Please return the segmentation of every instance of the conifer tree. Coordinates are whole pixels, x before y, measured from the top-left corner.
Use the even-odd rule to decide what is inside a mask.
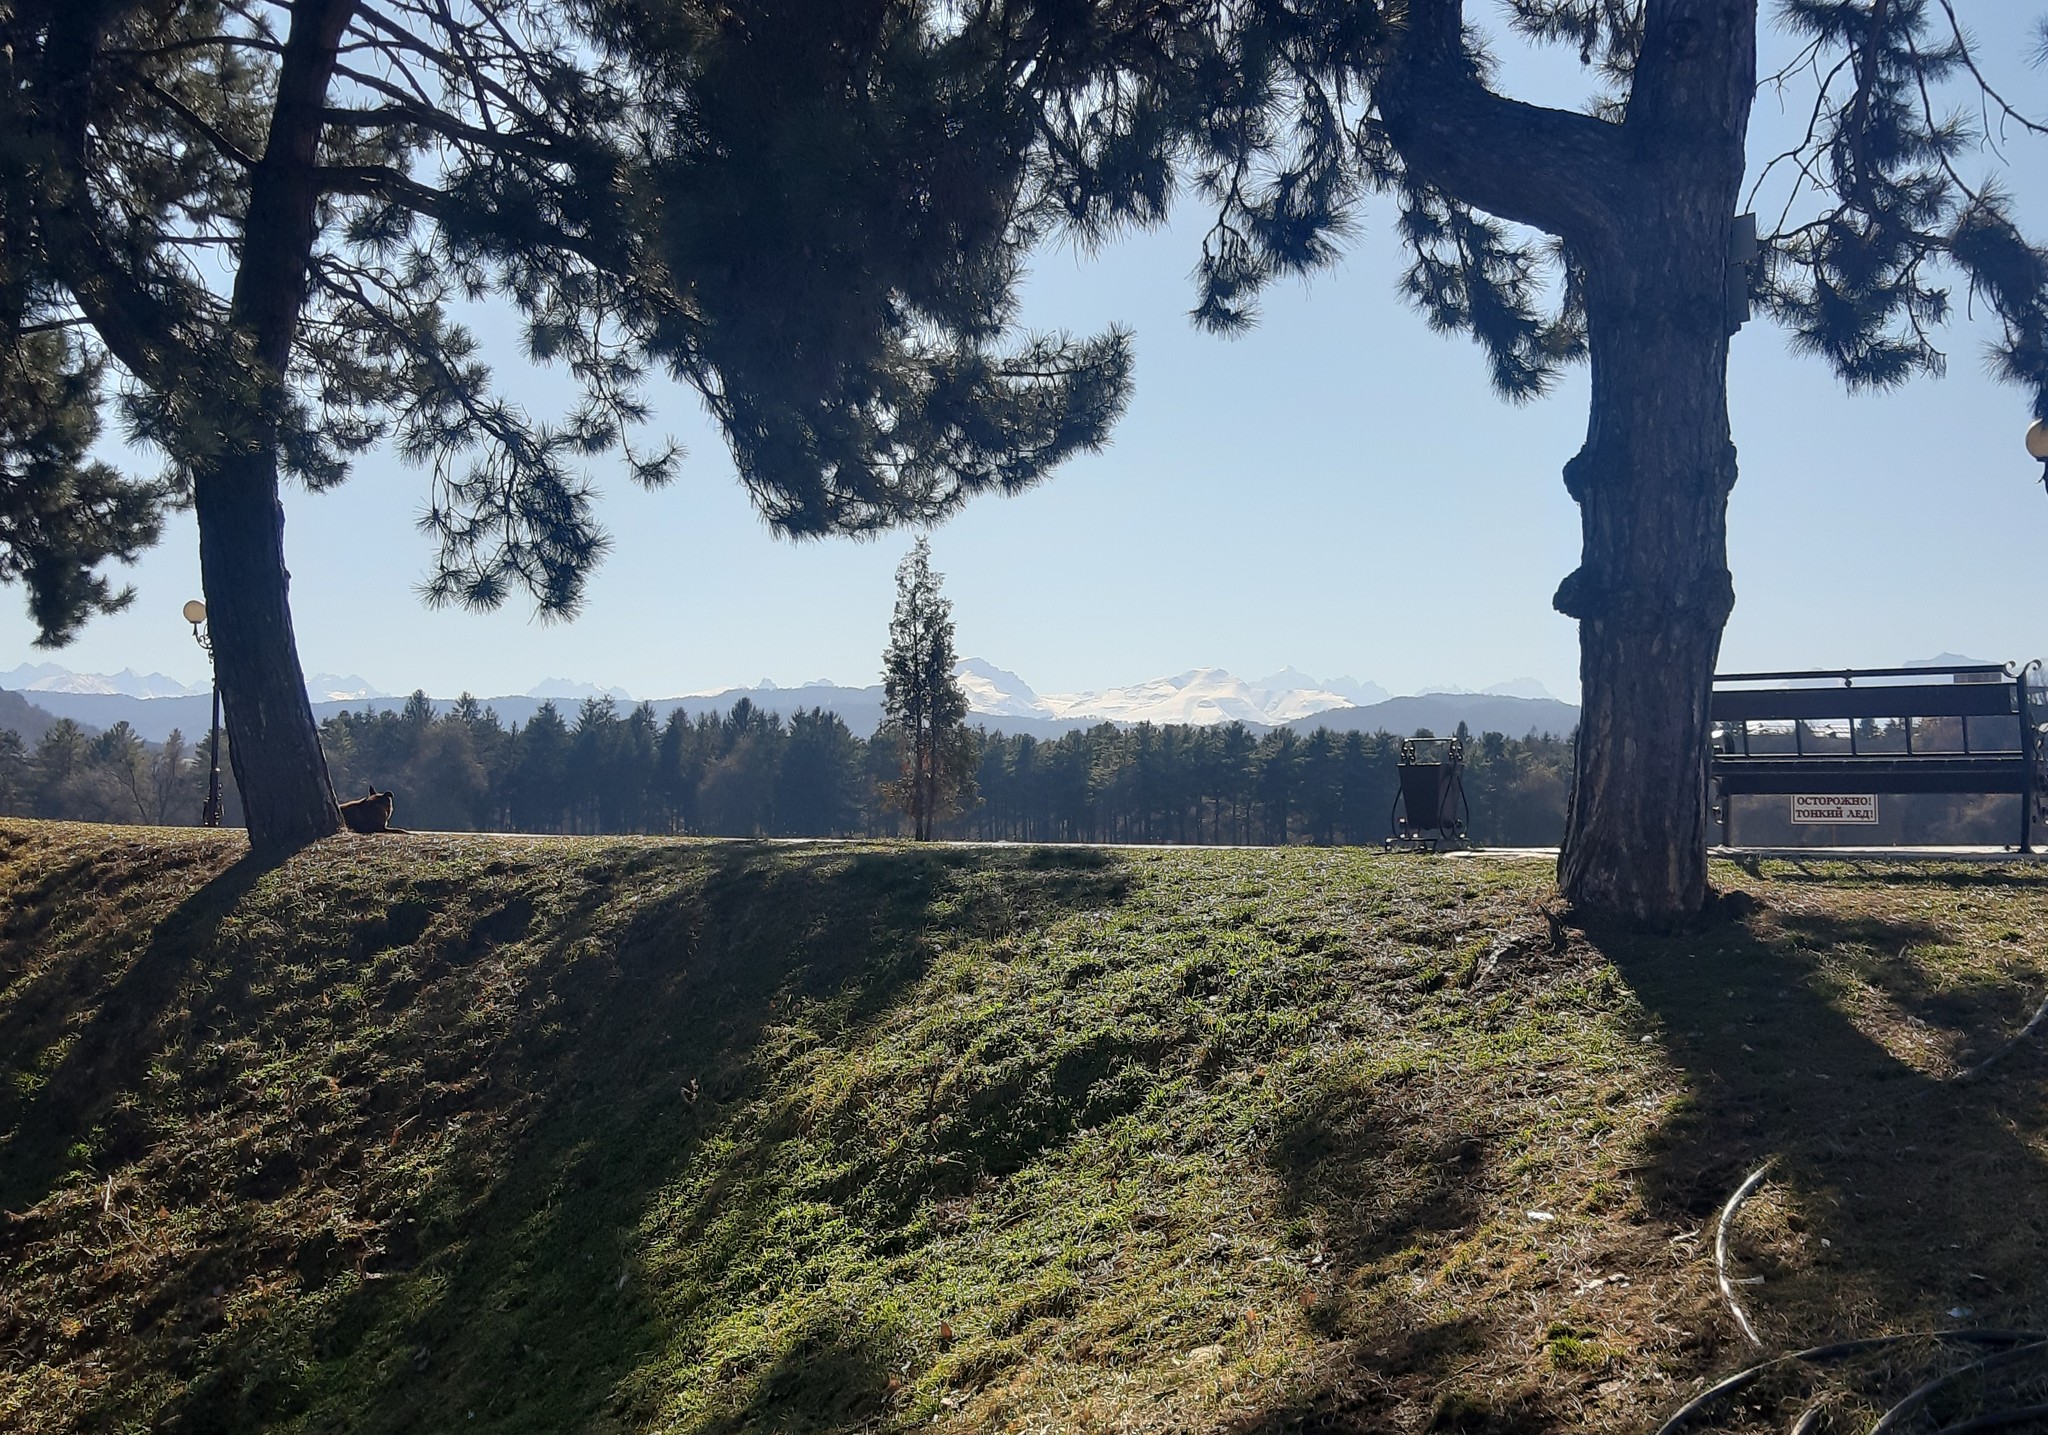
[[[1507,95],[1477,7],[1462,0],[1248,0],[1227,4],[1056,4],[985,0],[958,21],[1010,65],[1023,125],[1035,133],[1030,189],[1089,240],[1163,219],[1177,195],[1191,190],[1214,210],[1198,264],[1197,322],[1226,334],[1251,324],[1262,285],[1333,263],[1368,199],[1386,202],[1409,253],[1401,287],[1433,327],[1475,337],[1500,394],[1518,402],[1545,394],[1564,364],[1587,361],[1592,395],[1586,443],[1562,475],[1582,517],[1583,555],[1553,601],[1580,625],[1583,713],[1559,880],[1568,898],[1591,908],[1657,919],[1697,910],[1706,898],[1707,696],[1735,590],[1726,552],[1726,508],[1737,470],[1726,396],[1730,335],[1756,304],[1853,389],[1881,389],[1944,367],[1939,333],[1961,289],[1994,329],[1988,364],[2048,419],[2048,250],[2026,235],[1996,168],[2034,176],[2048,119],[1992,84],[1959,0],[1763,0],[1794,52],[1764,83],[1802,119],[1784,153],[1746,177],[1746,143],[1758,76],[1759,0],[1500,0],[1485,9],[1522,40],[1575,53],[1590,91],[1583,109],[1532,105]],[[1971,6],[1980,22],[2017,26],[2037,7]],[[1754,253],[1742,211],[1761,215]]]
[[[440,547],[426,599],[488,609],[524,591],[544,615],[572,615],[606,543],[582,466],[609,452],[641,483],[666,482],[676,451],[626,446],[647,411],[638,386],[655,362],[698,389],[724,429],[750,493],[775,527],[804,536],[934,518],[976,491],[1028,487],[1069,454],[1099,444],[1121,405],[1129,358],[1122,336],[1026,339],[1005,351],[1021,134],[977,37],[922,29],[926,11],[791,1],[551,4],[544,0],[13,0],[0,6],[0,575],[26,578],[47,637],[120,600],[91,570],[148,542],[164,498],[192,503],[230,751],[255,847],[282,851],[335,830],[339,822],[293,636],[279,482],[331,487],[367,448],[385,443],[430,473],[422,526]],[[517,309],[531,357],[566,368],[583,392],[561,419],[536,419],[502,397],[453,306],[488,299]],[[82,461],[76,442],[106,364],[119,368],[126,426],[166,458],[164,489],[123,481]],[[21,422],[20,392],[63,423]],[[17,459],[39,443],[50,460],[31,470]]]
[[[968,742],[965,726],[967,703],[954,672],[954,635],[950,601],[940,594],[942,577],[931,570],[929,540],[920,535],[896,571],[896,600],[883,661],[885,713],[902,749],[902,772],[890,795],[911,820],[915,840],[930,840],[937,820],[971,804],[971,776],[977,756]]]
[[[157,540],[168,491],[160,484],[130,479],[88,454],[100,432],[102,365],[59,331],[24,334],[14,344],[0,348],[0,581],[19,581],[25,589],[39,647],[60,647],[93,614],[119,611],[132,599],[132,589],[115,589],[98,569],[107,559],[131,560]],[[0,232],[0,294],[8,277],[5,234]]]

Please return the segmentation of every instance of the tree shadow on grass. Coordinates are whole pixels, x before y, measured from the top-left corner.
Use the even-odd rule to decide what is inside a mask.
[[[293,1418],[306,1430],[394,1431],[442,1428],[549,1431],[662,1424],[662,1365],[678,1315],[659,1300],[642,1262],[641,1228],[653,1203],[708,1147],[730,1204],[749,1201],[746,1145],[732,1133],[733,1114],[773,1076],[760,1053],[798,1018],[829,1041],[859,1031],[921,977],[936,943],[961,935],[992,936],[1064,911],[1113,902],[1125,878],[1110,854],[1003,854],[723,844],[647,850],[614,884],[612,907],[631,889],[632,918],[596,951],[567,929],[526,934],[554,949],[533,967],[514,1005],[528,1014],[492,1055],[470,1106],[441,1102],[435,1119],[474,1121],[479,1137],[450,1147],[408,1223],[397,1223],[330,1307],[300,1329],[254,1325],[158,1418],[163,1429],[248,1431]],[[697,1417],[705,1431],[752,1429],[772,1411],[775,1429],[833,1431],[878,1406],[889,1374],[876,1333],[824,1325],[795,1337],[769,1369],[731,1371],[731,1408]],[[298,1374],[279,1379],[288,1354],[302,1362]],[[436,999],[429,981],[412,1000]]]
[[[1790,1211],[1791,1231],[1739,1255],[1742,1273],[1765,1278],[1744,1299],[1770,1347],[1791,1349],[1888,1330],[1955,1326],[2040,1328],[2048,1313],[2048,1172],[2017,1123],[2007,1118],[2011,1087],[1954,1081],[1938,1040],[1981,1053],[2007,1040],[2027,1015],[2012,989],[1940,991],[1908,954],[1913,947],[1954,938],[1916,918],[1773,911],[1767,907],[1687,933],[1652,934],[1594,928],[1585,935],[1616,966],[1661,1030],[1666,1049],[1687,1073],[1693,1101],[1657,1134],[1638,1173],[1650,1215],[1709,1229],[1745,1174],[1772,1159],[1771,1181]],[[1747,1359],[1749,1352],[1724,1328],[1716,1369]],[[1866,986],[1848,997],[1828,963],[1841,963]],[[2040,1072],[2038,1050],[2024,1060]]]
[[[1941,949],[1956,946],[1952,931],[1925,919],[1784,911],[1768,914],[1774,945],[1794,959],[1824,958],[1839,967],[1843,976],[1862,983],[1881,1003],[1927,1028],[1925,1035],[1905,1028],[1896,1034],[1906,1041],[1947,1037],[1962,1065],[1968,1067],[2005,1041],[2012,1031],[2013,983],[2004,973],[1982,969],[1958,971],[1955,964],[1927,961]],[[2016,943],[2023,934],[2011,927],[1996,939]]]
[[[1888,1330],[1976,1325],[2038,1329],[2048,1318],[2048,1176],[2039,1153],[2009,1119],[2015,1087],[1953,1083],[1940,1043],[1981,1054],[2011,1036],[2032,1008],[2010,985],[1943,987],[1915,957],[1918,949],[1956,942],[1951,931],[1912,915],[1842,915],[1761,907],[1683,933],[1596,926],[1570,936],[1613,964],[1646,1011],[1647,1033],[1681,1069],[1687,1093],[1631,1164],[1653,1257],[1672,1231],[1712,1232],[1720,1209],[1746,1174],[1772,1159],[1768,1187],[1792,1228],[1762,1226],[1754,1208],[1737,1227],[1735,1276],[1765,1278],[1742,1296],[1773,1352]],[[1625,1372],[1606,1367],[1583,1381],[1564,1369],[1497,1385],[1478,1399],[1460,1393],[1461,1370],[1502,1366],[1503,1334],[1485,1313],[1406,1305],[1402,1247],[1485,1222],[1486,1185],[1515,1112],[1410,1076],[1317,1092],[1272,1148],[1287,1215],[1312,1214],[1338,1268],[1362,1267],[1387,1301],[1356,1327],[1330,1302],[1314,1308],[1323,1336],[1347,1349],[1348,1372],[1231,1427],[1248,1435],[1429,1429],[1481,1435],[1526,1435],[1586,1424],[1592,1381]],[[1676,1383],[1735,1368],[1754,1356],[1715,1297],[1712,1273],[1693,1279],[1691,1305],[1699,1336],[1661,1355]],[[1759,1428],[1786,1429],[1801,1411],[1791,1382]],[[2038,1081],[2048,1054],[2030,1049],[2025,1079]],[[1911,1386],[1914,1365],[1902,1359],[1896,1376]]]
[[[837,1327],[815,1331],[781,1351],[768,1369],[752,1374],[749,1392],[736,1408],[713,1417],[697,1427],[698,1435],[742,1435],[756,1431],[849,1431],[871,1427],[886,1408],[890,1395],[890,1351],[883,1344]]]
[[[1296,1104],[1269,1149],[1268,1160],[1280,1183],[1280,1216],[1300,1225],[1318,1260],[1338,1271],[1376,1270],[1399,1282],[1403,1251],[1481,1224],[1487,1202],[1484,1175],[1497,1158],[1501,1116],[1417,1073],[1389,1076],[1339,1068]],[[1229,1427],[1237,1435],[1323,1435],[1399,1428],[1391,1413],[1400,1405],[1430,1407],[1445,1374],[1491,1343],[1489,1322],[1469,1313],[1372,1320],[1373,1336],[1362,1346],[1343,1306],[1326,1300],[1310,1308],[1309,1323],[1324,1340],[1352,1345],[1359,1373],[1339,1388],[1319,1388]]]
[[[2048,865],[2032,862],[1992,863],[1892,862],[1876,859],[1828,857],[1825,849],[1814,849],[1811,856],[1789,857],[1734,854],[1726,859],[1752,878],[1783,884],[1840,887],[1845,879],[1903,889],[1919,887],[1961,889],[2003,888],[2048,895]]]
[[[138,1085],[158,1044],[158,1027],[221,922],[277,863],[248,853],[204,882],[155,927],[147,944],[103,992],[91,996],[92,1014],[70,1039],[59,1062],[25,1094],[0,1088],[0,1131],[12,1133],[0,1150],[0,1209],[24,1210],[45,1198],[73,1165],[72,1150],[98,1127],[95,1157],[116,1162],[131,1158],[144,1136],[126,1117],[120,1098]],[[61,1037],[98,966],[119,953],[101,951],[87,961],[52,964],[40,989],[13,992],[0,1019],[0,1052],[18,1056],[43,1051]],[[74,886],[90,874],[92,861],[83,859],[51,874],[42,887]],[[34,941],[48,919],[31,930],[12,940]]]

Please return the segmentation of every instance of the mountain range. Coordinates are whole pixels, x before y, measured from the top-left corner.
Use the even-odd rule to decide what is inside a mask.
[[[161,673],[137,674],[131,667],[113,675],[76,673],[53,663],[25,664],[0,674],[0,689],[21,692],[110,696],[115,695],[144,699],[211,695],[207,684],[186,684]],[[344,701],[385,696],[360,677],[314,674],[307,678],[308,691],[315,701]]]
[[[1408,731],[1421,725],[1448,732],[1462,719],[1475,730],[1568,732],[1577,720],[1576,707],[1551,698],[1534,679],[1521,679],[1479,692],[1452,688],[1396,699],[1377,683],[1344,677],[1318,679],[1292,668],[1249,682],[1219,668],[1201,668],[1132,685],[1078,693],[1038,693],[1018,675],[972,657],[955,667],[973,716],[985,726],[1046,737],[1104,722],[1203,725],[1238,721],[1261,730],[1279,726]],[[210,691],[157,673],[78,674],[47,662],[0,672],[0,689],[14,690],[46,712],[102,729],[124,720],[145,739],[158,742],[175,727],[189,735],[204,730],[210,719]],[[824,707],[838,713],[855,732],[870,732],[882,721],[882,687],[850,687],[821,680],[791,688],[765,680],[758,684],[651,700],[659,717],[679,709],[689,716],[725,711],[742,698],[786,718],[798,708]],[[638,700],[624,689],[550,677],[526,692],[483,698],[505,722],[524,724],[547,701],[567,710],[587,699],[610,700],[624,707]],[[345,710],[389,710],[403,705],[405,698],[377,691],[360,677],[319,674],[307,680],[317,717]]]
[[[1202,668],[1126,686],[1079,693],[1038,693],[1016,674],[971,657],[955,667],[975,721],[988,728],[1046,738],[1105,722],[1203,725],[1239,721],[1259,731],[1274,728],[1450,733],[1462,722],[1475,732],[1568,734],[1578,725],[1578,707],[1553,697],[1535,679],[1521,678],[1479,691],[1449,687],[1393,697],[1380,684],[1344,677],[1318,679],[1291,668],[1250,683],[1220,668]],[[204,733],[210,720],[210,689],[155,673],[79,674],[48,662],[0,671],[0,725],[32,742],[59,716],[102,730],[122,721],[154,743],[178,728],[190,739]],[[821,680],[789,688],[765,679],[756,684],[651,700],[659,720],[678,710],[690,717],[729,711],[741,698],[786,720],[798,709],[823,708],[837,713],[855,733],[872,733],[883,720],[882,686],[851,687]],[[624,689],[564,678],[547,678],[525,693],[482,698],[504,723],[524,725],[549,701],[570,718],[583,700],[610,700],[623,708],[638,700]],[[348,711],[397,710],[407,699],[378,691],[360,677],[316,674],[307,681],[317,719]],[[1972,661],[1945,653],[1904,666],[1939,666]],[[437,711],[449,707],[450,699],[434,699]]]

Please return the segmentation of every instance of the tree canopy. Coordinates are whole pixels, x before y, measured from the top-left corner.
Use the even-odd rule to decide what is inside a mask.
[[[269,397],[285,472],[316,489],[341,481],[362,452],[384,442],[430,471],[424,524],[440,542],[429,598],[489,607],[522,589],[546,612],[572,612],[603,542],[584,470],[649,417],[638,385],[656,361],[697,387],[730,436],[745,480],[774,524],[807,535],[938,517],[978,487],[1024,487],[1076,449],[1100,442],[1120,406],[1129,357],[1120,334],[1082,343],[1035,336],[1005,352],[1015,261],[1008,184],[1022,157],[1000,95],[954,84],[969,39],[936,37],[908,10],[806,6],[555,6],[524,0],[448,5],[327,0],[320,12],[338,47],[329,77],[297,98],[317,111],[304,307],[285,372],[265,378],[233,341],[235,292],[289,302],[290,274],[244,275],[254,192],[285,97],[293,9],[259,0],[183,5],[102,2],[81,7],[18,4],[4,17],[13,177],[4,194],[18,276],[0,318],[0,342],[66,326],[95,364],[118,363],[130,427],[166,455],[177,485],[222,441],[204,394],[276,383]],[[564,366],[584,390],[578,408],[539,420],[498,395],[461,309],[484,299],[518,307],[532,358]],[[674,449],[625,450],[627,472],[655,484],[674,472]]]
[[[132,589],[117,589],[98,569],[109,559],[131,560],[159,538],[165,490],[158,483],[124,477],[114,467],[89,456],[100,431],[102,364],[55,331],[27,334],[0,356],[0,579],[22,583],[40,646],[61,647],[94,614],[120,610],[132,599]]]

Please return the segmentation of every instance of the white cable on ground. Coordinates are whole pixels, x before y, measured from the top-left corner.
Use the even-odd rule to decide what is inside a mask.
[[[1902,1427],[1911,1415],[1925,1405],[1932,1396],[1948,1386],[1993,1369],[2048,1355],[2048,1341],[2041,1341],[2012,1348],[1991,1356],[1987,1356],[1927,1381],[1889,1409],[1870,1430],[1870,1435],[1889,1435]]]
[[[1754,1191],[1770,1168],[1772,1161],[1767,1161],[1748,1176],[1729,1199],[1720,1214],[1715,1245],[1715,1258],[1719,1287],[1741,1331],[1754,1346],[1762,1349],[1763,1343],[1736,1297],[1733,1284],[1728,1274],[1728,1243],[1729,1229],[1736,1210]]]
[[[1888,1336],[1853,1339],[1799,1351],[1757,1363],[1725,1377],[1691,1399],[1659,1426],[1654,1435],[1674,1435],[1694,1417],[1722,1399],[1742,1390],[1768,1372],[1796,1363],[1822,1363],[1920,1340],[2009,1347],[2026,1344],[2037,1344],[2048,1338],[2043,1332],[2018,1330],[1941,1330],[1900,1333]]]
[[[1961,1082],[1970,1082],[2025,1041],[2048,1017],[2048,998],[2041,1005],[2022,1029],[2011,1040],[1965,1072],[1957,1079]]]

